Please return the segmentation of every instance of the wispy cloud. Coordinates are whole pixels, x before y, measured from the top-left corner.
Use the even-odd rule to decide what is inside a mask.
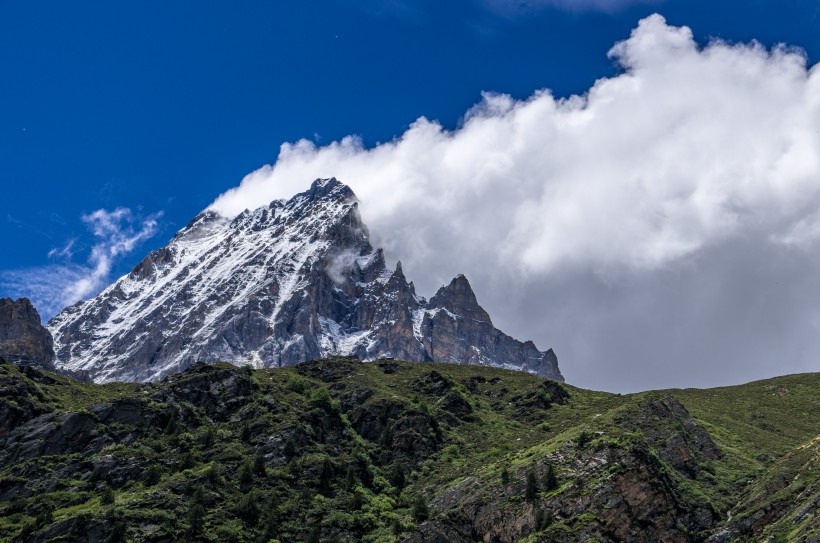
[[[39,267],[0,272],[0,282],[5,290],[31,299],[45,320],[65,307],[95,294],[109,283],[112,268],[119,258],[131,252],[140,244],[156,234],[162,212],[139,218],[128,208],[117,208],[111,211],[100,209],[82,216],[82,220],[93,236],[94,241],[85,264],[81,264],[71,261],[77,251],[77,238],[68,239],[61,247],[55,247],[48,252],[48,258],[62,261]]]
[[[48,253],[48,259],[56,259],[69,260],[73,257],[74,253],[73,251],[75,243],[77,242],[77,238],[72,238],[67,241],[62,247],[58,248],[52,248]]]

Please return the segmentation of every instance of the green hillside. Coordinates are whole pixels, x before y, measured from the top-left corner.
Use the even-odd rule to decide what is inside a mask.
[[[818,477],[820,373],[790,376],[737,386],[705,390],[673,390],[624,395],[588,391],[521,373],[475,366],[333,359],[280,369],[250,371],[223,364],[195,367],[159,383],[96,385],[6,364],[0,365],[0,541],[278,542],[435,542],[706,541],[806,541],[820,534]]]

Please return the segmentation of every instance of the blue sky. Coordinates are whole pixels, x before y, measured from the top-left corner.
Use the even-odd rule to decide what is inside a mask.
[[[51,287],[68,277],[75,280],[92,271],[97,285],[125,273],[150,249],[164,245],[174,232],[254,169],[275,161],[281,144],[307,138],[322,146],[351,134],[359,136],[366,148],[399,136],[420,116],[437,121],[447,129],[455,129],[470,107],[479,102],[485,90],[525,99],[540,89],[550,89],[557,98],[585,92],[600,78],[616,76],[622,69],[606,54],[616,42],[626,39],[642,18],[658,12],[673,26],[688,25],[701,45],[716,37],[731,42],[758,41],[768,48],[780,42],[803,48],[810,67],[820,59],[820,0],[756,0],[715,2],[702,0],[507,2],[503,0],[421,1],[386,0],[305,2],[172,2],[92,1],[80,3],[0,1],[0,176],[2,180],[0,296],[31,296],[48,317],[57,309]],[[502,311],[501,320],[515,327],[515,319]],[[514,335],[538,334],[525,326]]]

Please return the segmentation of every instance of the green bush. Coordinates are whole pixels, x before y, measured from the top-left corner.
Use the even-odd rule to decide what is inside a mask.
[[[420,523],[427,520],[430,514],[426,499],[422,495],[418,495],[414,501],[412,511],[412,515],[415,521]]]

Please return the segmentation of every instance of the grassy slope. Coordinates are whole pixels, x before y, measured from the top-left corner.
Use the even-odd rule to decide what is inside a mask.
[[[140,434],[131,445],[111,444],[101,451],[80,459],[73,455],[36,459],[0,468],[0,485],[24,474],[70,473],[73,465],[109,456],[122,463],[139,463],[144,474],[150,466],[161,466],[161,478],[156,484],[136,478],[114,489],[115,505],[101,505],[107,482],[98,477],[68,478],[49,491],[0,505],[0,541],[18,541],[22,530],[39,531],[76,517],[104,522],[116,517],[129,526],[148,525],[147,529],[129,534],[137,540],[160,540],[164,537],[209,541],[264,541],[274,533],[284,541],[310,541],[333,534],[341,540],[395,541],[395,534],[414,527],[413,500],[418,495],[437,495],[470,476],[492,483],[506,465],[519,478],[529,464],[585,432],[602,432],[600,439],[618,440],[630,432],[614,421],[647,398],[674,395],[709,431],[725,456],[705,467],[704,476],[691,484],[724,512],[738,505],[737,514],[756,510],[767,499],[752,487],[773,470],[792,473],[816,456],[816,446],[783,468],[781,459],[818,435],[820,374],[789,376],[739,386],[704,390],[677,390],[625,395],[588,391],[568,386],[569,402],[543,409],[526,405],[540,391],[541,379],[525,374],[490,368],[436,364],[400,364],[392,374],[375,363],[354,364],[328,383],[297,368],[255,371],[251,378],[256,387],[249,402],[242,405],[229,421],[210,422],[194,408],[191,420],[179,429],[157,428]],[[440,440],[423,456],[393,454],[395,436],[364,439],[354,430],[349,419],[354,410],[341,408],[336,400],[357,387],[371,390],[364,406],[400,405],[399,419],[412,421],[426,413],[441,424]],[[92,385],[53,376],[53,383],[33,383],[44,399],[31,400],[67,412],[125,397],[145,397],[165,384],[146,386],[124,384]],[[272,436],[301,436],[298,453],[288,455],[284,465],[269,465],[248,484],[236,480],[243,465],[251,462]],[[435,370],[450,382],[449,391],[467,402],[472,413],[460,420],[449,416],[446,396],[423,392],[418,383]],[[197,500],[204,506],[203,531],[192,531],[192,511]],[[397,489],[390,476],[399,464],[407,476],[406,488]],[[243,498],[251,493],[260,509],[249,521]],[[15,367],[3,365],[0,373],[31,384]],[[150,404],[158,421],[166,417],[167,406]],[[782,492],[805,492],[805,485],[799,488]],[[123,429],[101,428],[102,433]]]

